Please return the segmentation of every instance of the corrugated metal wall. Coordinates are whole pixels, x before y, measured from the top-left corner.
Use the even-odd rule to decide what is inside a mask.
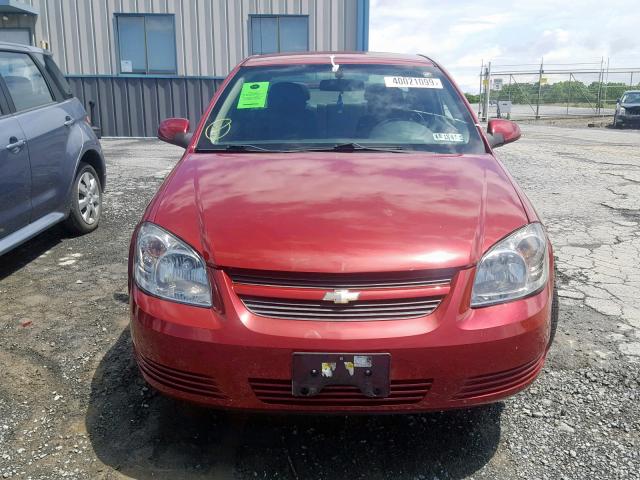
[[[309,50],[355,50],[364,43],[358,36],[362,21],[358,21],[358,15],[367,0],[21,0],[39,10],[38,16],[12,15],[8,26],[32,26],[37,46],[42,41],[47,41],[60,68],[67,73],[74,92],[90,112],[90,102],[95,103],[94,120],[105,136],[155,136],[159,121],[170,116],[189,118],[195,124],[223,77],[250,52],[250,14],[295,14],[309,15]],[[115,13],[175,13],[177,74],[170,76],[120,75],[115,24]]]
[[[71,75],[118,75],[118,53],[116,47],[114,13],[175,13],[178,76],[224,76],[243,58],[249,55],[249,14],[298,14],[309,15],[309,50],[356,50],[358,0],[23,0],[40,11],[35,28],[36,45],[42,40],[48,41],[60,67]]]
[[[68,79],[76,95],[85,106],[86,110],[90,113],[90,101],[95,103],[93,122],[101,127],[103,136],[155,136],[160,121],[166,118],[175,117],[189,118],[194,128],[221,81],[209,78],[186,77],[180,78],[153,78],[117,76],[77,77],[70,76]]]

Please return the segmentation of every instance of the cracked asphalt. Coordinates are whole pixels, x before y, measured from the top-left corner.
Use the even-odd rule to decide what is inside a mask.
[[[563,299],[563,305],[580,308],[587,307],[616,320],[617,331],[611,331],[609,337],[618,341],[618,350],[631,356],[630,361],[640,362],[640,302],[640,131],[612,131],[604,129],[559,129],[528,125],[523,140],[499,151],[500,157],[525,191],[544,220],[554,245],[560,268],[560,283],[559,294]],[[536,171],[543,174],[545,184],[541,186],[541,177],[531,175]],[[533,143],[537,146],[535,156],[528,153]]]
[[[545,222],[558,260],[560,319],[556,340],[541,376],[530,389],[500,403],[479,409],[405,416],[278,416],[217,412],[167,399],[144,385],[131,357],[127,302],[126,265],[129,236],[150,197],[181,154],[179,149],[151,140],[103,139],[109,171],[103,221],[96,233],[70,239],[57,227],[0,258],[0,477],[27,479],[189,479],[193,478],[330,479],[597,479],[640,479],[640,132],[523,125],[523,139],[498,150],[498,155],[528,195]]]

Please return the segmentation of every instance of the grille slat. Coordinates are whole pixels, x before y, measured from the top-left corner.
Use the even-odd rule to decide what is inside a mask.
[[[271,404],[308,406],[371,406],[392,405],[415,404],[423,400],[430,390],[433,382],[429,379],[421,380],[396,380],[391,382],[389,396],[384,398],[366,397],[356,386],[326,386],[318,395],[311,397],[293,397],[291,390],[291,381],[278,379],[250,379],[249,382],[252,389],[257,398],[264,403]]]
[[[455,399],[463,399],[482,396],[509,389],[527,381],[533,378],[537,375],[537,370],[533,369],[526,374],[510,380],[510,381],[482,388],[479,388],[471,390],[462,389]]]
[[[368,314],[364,313],[359,314],[355,313],[325,313],[303,314],[298,312],[288,313],[284,313],[280,311],[266,310],[252,310],[256,313],[263,316],[294,318],[302,317],[307,318],[314,318],[318,317],[325,318],[330,318],[343,319],[350,318],[354,319],[359,318],[389,318],[408,317],[416,316],[417,317],[430,313],[429,311],[421,312],[417,312],[413,311],[409,312],[402,311],[391,313]]]
[[[465,382],[461,389],[453,398],[457,400],[465,400],[493,394],[512,388],[530,381],[535,378],[542,367],[544,360],[544,355],[534,360],[518,367],[504,371],[470,377]]]
[[[226,398],[217,385],[214,379],[208,376],[184,371],[176,369],[160,364],[141,354],[136,352],[136,356],[140,370],[150,379],[170,388],[183,391],[187,393],[199,395],[219,399],[224,399]]]
[[[432,313],[440,303],[441,298],[435,298],[402,299],[396,302],[388,300],[379,301],[375,300],[361,301],[356,303],[344,305],[338,305],[328,302],[320,303],[313,301],[256,297],[240,295],[240,298],[248,310],[257,315],[273,318],[289,319],[338,321],[359,321],[405,319],[421,317]]]
[[[474,377],[465,382],[465,389],[469,389],[489,387],[494,385],[498,385],[503,382],[515,377],[526,376],[530,371],[535,370],[537,363],[537,359],[519,368],[507,371],[503,373],[498,373],[493,375],[489,375]]]
[[[348,273],[344,274],[293,272],[279,272],[236,269],[225,269],[226,273],[234,283],[249,285],[272,286],[294,288],[312,288],[333,290],[338,289],[356,289],[399,288],[428,286],[449,285],[456,269],[443,269],[423,271],[376,273]]]
[[[360,311],[368,311],[372,309],[379,310],[387,309],[394,310],[400,307],[405,308],[421,308],[438,305],[440,301],[438,298],[433,300],[429,300],[409,302],[385,303],[384,301],[376,302],[375,307],[367,306],[364,302],[354,303],[347,308]],[[287,300],[280,301],[280,299],[272,300],[264,300],[256,298],[251,302],[254,304],[264,306],[265,308],[284,309],[291,307],[295,307],[300,309],[325,311],[327,305],[332,305],[325,302],[321,303],[309,302],[303,307],[296,301],[291,302]],[[336,309],[344,308],[344,306],[336,305]]]

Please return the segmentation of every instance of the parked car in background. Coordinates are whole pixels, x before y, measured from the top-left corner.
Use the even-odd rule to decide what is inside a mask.
[[[102,194],[106,178],[106,168],[100,144],[91,127],[83,106],[72,94],[70,87],[49,53],[38,48],[0,42],[0,255],[55,224],[63,221],[72,233],[85,234],[98,227],[102,209]]]
[[[152,201],[132,237],[129,265],[132,337],[139,368],[150,385],[172,396],[221,408],[331,412],[403,412],[462,407],[496,401],[528,387],[542,369],[558,318],[552,247],[534,208],[494,155],[492,149],[520,138],[519,126],[507,120],[492,119],[484,133],[461,92],[442,68],[427,57],[368,53],[305,53],[250,57],[232,72],[215,96],[199,125],[191,135],[188,119],[169,119],[160,124],[159,138],[187,149]]]
[[[620,128],[631,125],[640,126],[640,90],[630,90],[624,92],[620,99],[618,99],[614,116],[613,125],[614,128]]]

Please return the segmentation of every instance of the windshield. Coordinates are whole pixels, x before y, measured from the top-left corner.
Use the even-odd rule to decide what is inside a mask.
[[[624,95],[621,103],[640,103],[640,92],[632,92]]]
[[[327,150],[348,145],[352,150],[380,149],[428,151],[442,153],[483,153],[485,149],[472,117],[457,92],[441,71],[433,67],[413,66],[349,64],[335,67],[328,63],[324,65],[307,65],[252,67],[243,67],[228,85],[208,118],[197,146],[198,151],[251,149],[257,151],[272,151]]]

